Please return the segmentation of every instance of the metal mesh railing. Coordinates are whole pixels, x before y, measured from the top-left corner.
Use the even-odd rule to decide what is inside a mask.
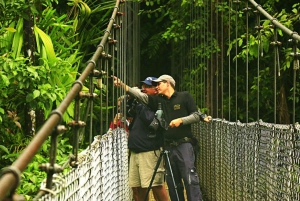
[[[117,129],[111,130],[106,134],[101,136],[96,136],[90,148],[88,148],[79,154],[79,164],[77,168],[72,169],[66,173],[54,175],[53,184],[51,189],[46,189],[46,181],[41,184],[41,190],[48,192],[49,193],[38,200],[43,201],[69,201],[74,200],[78,201],[97,200],[131,200],[132,195],[131,190],[128,185],[128,171],[127,138],[127,134],[124,129],[118,128]]]
[[[201,186],[205,198],[210,201],[217,200],[239,200],[265,200],[269,201],[280,200],[300,200],[299,154],[299,125],[284,125],[265,123],[261,121],[249,123],[232,122],[216,119],[210,124],[200,123],[194,127],[195,132],[200,142],[200,153],[197,161],[197,165],[200,176]]]

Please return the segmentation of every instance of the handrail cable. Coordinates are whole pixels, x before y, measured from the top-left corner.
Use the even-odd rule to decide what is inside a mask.
[[[290,36],[292,37],[290,38],[296,39],[294,40],[300,41],[300,37],[298,33],[296,33],[280,23],[277,19],[273,17],[264,10],[261,6],[262,5],[257,4],[254,0],[249,0],[249,2],[253,4],[258,11],[262,14],[268,19],[271,20],[274,25],[279,28]]]

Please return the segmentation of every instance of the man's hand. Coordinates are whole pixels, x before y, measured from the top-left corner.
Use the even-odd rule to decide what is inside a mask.
[[[121,81],[118,77],[112,75],[111,77],[114,79],[114,86],[121,87],[122,87],[126,90],[124,91],[127,91],[129,90],[129,86],[128,86]]]
[[[182,125],[182,119],[181,118],[177,118],[177,119],[172,120],[169,125],[169,127],[173,128],[176,127],[180,126],[181,123]]]
[[[114,79],[114,86],[122,86],[120,85],[125,84],[117,77],[112,75],[111,77]]]
[[[208,116],[204,118],[203,121],[206,122],[211,122],[209,121],[213,118],[210,116]]]

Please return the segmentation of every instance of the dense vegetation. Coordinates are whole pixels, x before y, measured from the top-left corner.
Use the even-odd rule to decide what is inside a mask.
[[[49,114],[63,99],[83,67],[85,63],[93,53],[103,34],[103,30],[107,25],[107,15],[111,15],[111,11],[116,1],[94,1],[45,0],[41,1],[13,0],[7,1],[0,1],[0,126],[0,169],[11,164],[30,141]],[[49,154],[49,143],[47,142],[23,175],[23,182],[18,192],[27,195],[35,195],[39,187],[38,184],[45,178],[45,174],[39,171],[38,166],[42,163],[48,162]],[[58,152],[58,162],[65,161],[71,151],[68,132],[60,140],[60,144]],[[69,107],[64,116],[66,122],[70,121],[73,114],[73,107]]]
[[[164,73],[169,73],[170,69],[180,68],[180,73],[185,72],[184,79],[178,84],[194,93],[197,100],[204,96],[206,101],[202,106],[214,117],[220,117],[232,121],[252,122],[261,119],[266,122],[288,124],[300,121],[299,114],[293,120],[293,112],[299,113],[299,107],[293,108],[294,100],[297,107],[299,101],[297,95],[299,91],[299,70],[295,71],[294,67],[299,68],[295,63],[299,63],[291,54],[299,51],[296,44],[290,42],[291,37],[279,29],[274,29],[270,20],[260,14],[260,26],[258,23],[258,15],[252,5],[246,1],[223,1],[219,0],[209,1],[202,0],[194,1],[187,0],[181,1],[173,0],[169,1],[160,0],[156,1],[145,1],[141,9],[143,23],[142,36],[142,66],[146,66],[143,77],[152,73],[150,69],[161,67],[155,72]],[[255,1],[278,21],[291,30],[299,33],[299,3],[294,0],[283,1],[275,0]],[[199,86],[195,79],[200,73],[205,72],[210,83],[205,86]],[[201,61],[198,65],[190,66],[195,59]],[[279,41],[281,45],[270,45],[275,41]],[[207,91],[207,93],[198,95],[197,91]],[[279,47],[278,56],[275,55],[276,47]],[[297,80],[294,88],[294,74]],[[248,14],[248,24],[245,22]],[[249,85],[246,89],[246,79]],[[273,99],[275,93],[277,100]],[[251,10],[247,11],[247,5]],[[257,29],[258,25],[263,29]],[[275,87],[274,77],[277,83]],[[247,63],[249,71],[246,70]],[[221,65],[224,70],[220,70]],[[222,101],[220,95],[223,94]],[[247,89],[249,91],[246,97]],[[276,117],[273,116],[276,111]]]

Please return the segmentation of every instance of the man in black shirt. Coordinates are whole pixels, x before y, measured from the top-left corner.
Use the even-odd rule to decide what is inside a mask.
[[[177,199],[176,189],[174,185],[170,174],[166,176],[169,189],[169,194],[172,201],[180,201],[184,200],[182,180],[184,181],[188,201],[202,201],[202,196],[199,185],[199,178],[195,166],[195,156],[191,140],[192,135],[191,124],[201,121],[210,122],[211,117],[200,113],[190,93],[186,92],[179,92],[175,91],[175,81],[170,75],[163,75],[152,82],[156,84],[156,87],[159,95],[155,96],[149,96],[131,88],[123,83],[116,77],[114,77],[114,85],[123,87],[129,94],[135,97],[140,101],[148,105],[155,112],[158,108],[158,104],[160,103],[163,111],[165,120],[168,127],[165,132],[166,150],[168,150],[173,174],[177,189],[178,197]],[[169,173],[170,169],[167,162],[166,168]]]

